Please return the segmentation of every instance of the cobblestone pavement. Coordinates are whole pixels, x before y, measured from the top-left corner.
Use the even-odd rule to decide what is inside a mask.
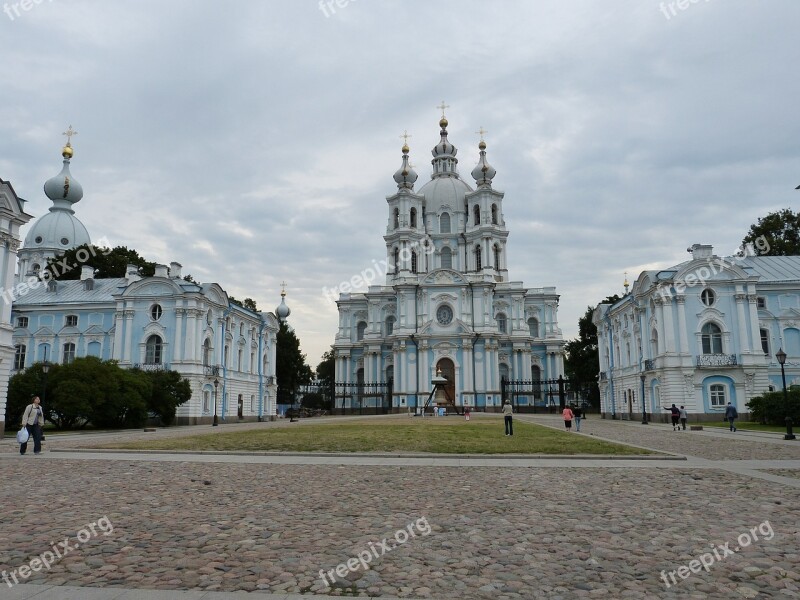
[[[27,579],[29,583],[119,588],[290,593],[471,599],[586,598],[800,598],[800,513],[796,488],[709,466],[699,469],[680,461],[633,467],[612,460],[613,468],[583,465],[583,460],[553,461],[553,467],[436,466],[280,464],[218,461],[214,457],[156,462],[156,457],[62,458],[58,452],[22,457],[6,452],[0,456],[0,570],[11,572],[63,542],[77,547]],[[634,425],[590,420],[587,429],[601,436],[674,452],[681,450],[706,457],[759,459],[799,457],[785,444],[652,428],[640,433]],[[318,575],[373,549],[381,556],[348,572],[345,582],[328,589]],[[417,534],[388,551],[380,542],[411,526]],[[708,572],[692,573],[701,557],[709,563]],[[430,526],[429,536],[418,527],[423,517]],[[85,526],[97,522],[94,535]]]
[[[765,471],[772,474],[788,477],[800,478],[800,469],[769,469]]]

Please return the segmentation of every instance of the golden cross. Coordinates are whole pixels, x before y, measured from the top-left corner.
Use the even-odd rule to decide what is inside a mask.
[[[285,281],[281,283],[282,289],[282,295],[285,294],[286,283]]]
[[[72,126],[70,125],[67,131],[63,132],[62,136],[63,135],[67,136],[68,138],[67,146],[71,146],[71,137],[78,134],[78,132],[73,130]]]
[[[448,105],[446,105],[444,100],[443,100],[441,105],[436,107],[442,110],[442,118],[445,118],[445,109],[451,107]]]
[[[408,134],[407,135],[407,130],[404,130],[404,134],[398,137],[400,137],[404,139],[404,144],[407,145],[407,142],[408,138],[413,137],[412,135]]]
[[[484,134],[488,133],[488,131],[484,130],[481,126],[477,132],[474,132],[480,135],[480,141],[484,141]]]

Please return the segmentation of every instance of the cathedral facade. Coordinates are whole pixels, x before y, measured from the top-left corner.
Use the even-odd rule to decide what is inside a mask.
[[[398,190],[386,198],[388,214],[385,240],[388,269],[385,285],[370,286],[366,293],[341,294],[338,301],[339,328],[334,345],[336,380],[344,389],[385,385],[390,392],[387,409],[394,412],[415,411],[425,404],[432,390],[432,379],[439,374],[448,381],[440,402],[459,410],[465,407],[491,411],[500,409],[502,380],[554,380],[563,374],[563,338],[557,322],[558,296],[554,287],[526,288],[522,282],[510,281],[507,267],[506,244],[509,235],[503,213],[504,193],[492,187],[496,172],[487,161],[485,141],[480,141],[478,163],[471,173],[475,188],[458,174],[457,148],[448,140],[447,118],[440,120],[440,141],[434,146],[431,179],[415,192],[418,175],[410,164],[408,145],[402,147],[402,165],[393,176]],[[346,411],[360,408],[363,400],[345,393],[336,406]],[[544,403],[547,399],[533,396],[518,400],[521,406]]]

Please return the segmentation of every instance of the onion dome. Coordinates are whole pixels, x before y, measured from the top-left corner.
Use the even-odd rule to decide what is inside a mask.
[[[473,170],[471,174],[478,186],[491,186],[493,178],[496,174],[496,170],[486,161],[486,143],[482,139],[479,144],[480,156],[479,162]]]
[[[83,190],[81,185],[72,176],[69,169],[71,157],[75,154],[69,141],[62,150],[63,164],[61,172],[57,175],[47,181],[44,185],[44,191],[48,198],[57,206],[64,208],[69,208],[74,204],[80,201],[83,196]]]
[[[448,121],[445,117],[442,117],[439,123],[441,128],[440,133],[440,142],[432,149],[432,155],[436,158],[444,157],[453,158],[457,155],[457,150],[453,144],[449,142],[447,129]]]
[[[290,308],[286,305],[285,301],[286,293],[284,288],[281,293],[281,301],[280,305],[276,308],[275,313],[278,318],[280,322],[285,322],[289,316],[291,312]]]
[[[401,167],[395,173],[393,177],[398,186],[398,189],[402,190],[404,189],[413,190],[414,184],[418,178],[418,175],[410,165],[408,156],[409,152],[409,148],[407,144],[404,144],[402,148],[402,153],[403,155]]]

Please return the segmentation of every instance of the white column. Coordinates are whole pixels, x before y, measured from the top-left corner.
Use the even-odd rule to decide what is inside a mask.
[[[673,313],[674,315],[674,304],[671,297],[664,299],[665,305],[663,312],[664,316],[665,338],[665,348],[667,353],[673,353],[676,351],[675,342],[675,331]]]
[[[761,349],[760,344],[760,338],[761,340],[757,305],[757,297],[754,293],[747,296],[749,307],[749,315],[752,335],[753,345],[751,350],[755,352],[760,352]],[[774,356],[775,351],[772,347],[770,350]]]
[[[176,322],[174,338],[172,362],[183,361],[184,357],[184,342],[182,333],[183,327],[183,317],[185,310],[179,307],[176,311]]]
[[[685,311],[685,305],[686,297],[681,295],[676,297],[679,326],[679,336],[680,352],[683,354],[689,354],[686,320]]]
[[[132,310],[124,310],[125,324],[125,333],[124,338],[125,340],[123,350],[123,361],[135,362],[132,358],[133,354],[131,346],[132,338],[132,325],[135,312]]]
[[[118,310],[115,315],[115,332],[112,353],[114,360],[121,361],[123,360],[124,337],[123,314],[123,310]]]

